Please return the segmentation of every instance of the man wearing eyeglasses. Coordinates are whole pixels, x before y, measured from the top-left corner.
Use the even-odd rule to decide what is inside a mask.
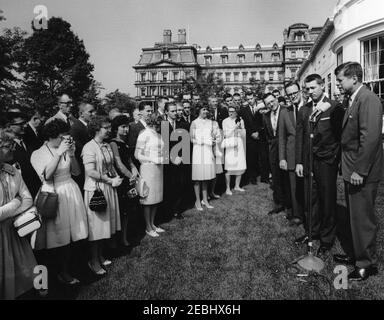
[[[71,121],[72,115],[71,116],[72,99],[66,94],[62,94],[58,99],[58,111],[55,115],[48,119],[45,123],[46,124],[53,120],[54,119],[60,119],[64,121],[70,126],[72,125],[72,119]]]
[[[299,109],[303,106],[303,102],[299,83],[295,81],[291,81],[285,84],[285,91],[292,105],[282,108],[281,115],[280,114],[281,119],[279,123],[279,165],[280,169],[288,172],[289,186],[289,191],[292,209],[287,215],[292,224],[297,225],[301,224],[304,220],[303,211],[303,201],[298,200],[297,194],[304,194],[302,178],[297,177],[295,171],[295,147],[296,125],[297,114]],[[300,191],[297,192],[298,186]]]

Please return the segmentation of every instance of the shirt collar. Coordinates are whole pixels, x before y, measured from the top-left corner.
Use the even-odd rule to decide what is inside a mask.
[[[60,109],[57,113],[57,115],[65,120],[66,123],[68,119],[68,118]]]
[[[85,121],[80,118],[79,117],[79,121],[82,123],[87,127],[88,125]]]
[[[35,127],[30,123],[32,122],[28,122],[28,124],[32,130],[33,130],[36,135],[37,135],[37,131]]]
[[[146,129],[147,125],[146,122],[142,119],[139,119],[139,120]]]
[[[349,100],[351,106],[357,94],[363,86],[363,84],[361,84],[357,89],[350,97]]]

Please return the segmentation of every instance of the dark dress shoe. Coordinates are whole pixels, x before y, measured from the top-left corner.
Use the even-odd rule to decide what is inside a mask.
[[[341,254],[334,254],[333,257],[334,262],[342,264],[354,265],[355,264],[355,260],[347,255]]]
[[[362,281],[367,280],[370,276],[379,274],[378,273],[378,270],[376,266],[369,266],[371,267],[363,268],[358,268],[356,267],[354,271],[353,271],[348,275],[348,279],[351,281]]]

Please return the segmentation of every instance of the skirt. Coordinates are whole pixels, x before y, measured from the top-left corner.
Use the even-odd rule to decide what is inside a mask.
[[[140,203],[143,205],[150,205],[157,204],[163,201],[163,164],[143,163],[140,167],[140,174],[146,183],[149,188],[148,196],[144,198],[140,198]]]
[[[121,226],[119,204],[117,190],[110,185],[103,183],[99,183],[100,188],[103,193],[107,203],[108,204],[106,210],[102,212],[98,212],[92,211],[89,207],[89,203],[95,191],[85,191],[84,200],[85,205],[87,209],[88,225],[89,234],[88,241],[95,241],[103,239],[107,239],[111,238],[114,234],[121,230]]]
[[[30,245],[26,237],[22,238],[19,237],[13,225],[13,218],[0,222],[0,300],[7,299],[13,299],[30,290],[33,288],[33,281],[35,276],[33,272],[35,267],[37,264]]]

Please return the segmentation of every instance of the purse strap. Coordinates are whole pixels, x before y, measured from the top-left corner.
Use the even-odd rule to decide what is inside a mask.
[[[54,173],[52,176],[52,180],[53,188],[54,192],[56,192],[54,180]],[[45,145],[52,156],[53,158],[54,156],[54,155],[51,150],[47,144],[47,142]],[[46,174],[45,176],[45,171],[44,169],[43,176],[44,179],[47,183]]]

